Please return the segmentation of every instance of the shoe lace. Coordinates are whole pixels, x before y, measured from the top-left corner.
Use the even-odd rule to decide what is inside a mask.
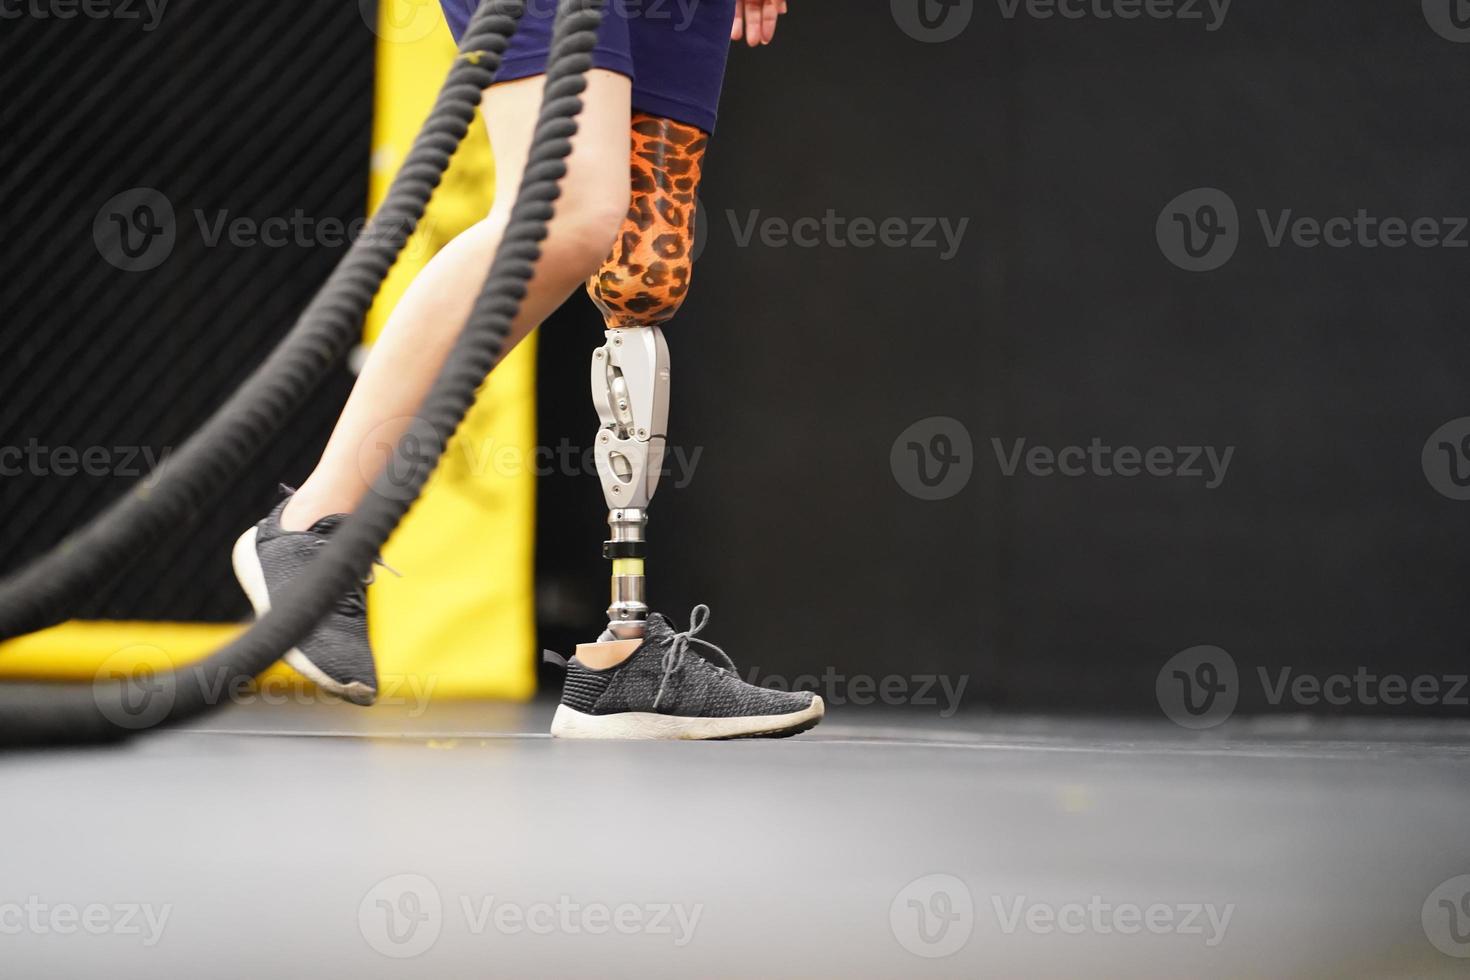
[[[376,580],[376,572],[370,567],[369,571],[352,590],[345,594],[337,603],[337,610],[349,615],[365,615],[367,608],[367,587]],[[374,557],[372,565],[384,568],[396,577],[402,578],[402,574],[384,561],[381,555]],[[314,544],[321,546],[329,543],[329,538],[318,538]]]
[[[675,633],[664,652],[662,660],[662,678],[652,707],[657,711],[669,680],[680,667],[692,657],[694,663],[706,665],[718,670],[718,665],[708,664],[701,653],[690,649],[690,644],[698,644],[717,655],[732,673],[736,670],[733,660],[718,646],[697,636],[707,624],[710,616],[709,606],[701,603],[693,608],[690,615],[690,629]]]

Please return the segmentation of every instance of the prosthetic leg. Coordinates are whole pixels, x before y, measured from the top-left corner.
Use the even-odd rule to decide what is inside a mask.
[[[648,507],[658,485],[665,451],[670,377],[669,352],[660,326],[675,315],[687,292],[692,274],[697,192],[708,135],[697,128],[637,112],[632,119],[631,200],[626,223],[602,269],[588,283],[588,293],[606,318],[605,344],[593,353],[590,385],[601,426],[596,438],[595,459],[608,507],[610,533],[603,556],[613,562],[607,639],[641,639],[648,613],[644,568]]]
[[[606,319],[606,340],[592,358],[591,386],[600,421],[594,455],[608,505],[610,535],[603,552],[613,563],[609,628],[595,643],[581,644],[566,665],[568,673],[550,733],[558,738],[685,739],[780,737],[806,731],[821,721],[825,708],[813,692],[768,690],[738,678],[734,662],[718,647],[698,636],[709,620],[709,607],[700,605],[691,610],[687,631],[651,630],[644,572],[648,506],[656,490],[665,453],[670,378],[669,355],[661,328],[678,310],[690,285],[695,237],[696,195],[708,136],[699,129],[639,113],[633,119],[632,196],[626,224],[608,259],[587,288]]]

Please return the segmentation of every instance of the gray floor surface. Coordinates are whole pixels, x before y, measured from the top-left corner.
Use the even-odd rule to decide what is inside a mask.
[[[847,708],[810,734],[778,742],[566,744],[545,736],[550,705],[278,706],[236,705],[203,723],[112,748],[0,754],[0,977],[950,977],[1470,976],[1470,797],[1470,727],[1453,724],[1243,719],[1202,734],[1150,722],[884,713]]]

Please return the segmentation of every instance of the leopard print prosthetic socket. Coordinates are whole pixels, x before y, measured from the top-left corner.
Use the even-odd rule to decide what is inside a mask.
[[[698,128],[644,113],[634,113],[632,120],[631,199],[624,227],[600,271],[589,280],[587,291],[604,316],[609,329],[657,326],[672,318],[682,303],[691,282],[695,236],[696,196],[709,136]]]

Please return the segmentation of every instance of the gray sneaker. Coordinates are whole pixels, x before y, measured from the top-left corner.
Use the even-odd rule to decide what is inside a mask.
[[[345,596],[300,644],[285,654],[284,661],[324,691],[359,705],[371,705],[376,699],[378,686],[375,663],[368,636],[365,583]],[[270,610],[272,597],[282,595],[292,579],[306,567],[347,515],[330,515],[303,532],[289,532],[280,525],[280,517],[289,495],[264,519],[241,535],[234,546],[232,559],[236,577],[260,617]]]
[[[719,739],[791,736],[811,729],[821,721],[825,710],[821,697],[809,692],[787,692],[763,688],[741,681],[730,658],[716,646],[696,636],[708,622],[709,608],[701,604],[693,610],[688,631],[675,632],[665,616],[650,615],[643,643],[622,663],[600,671],[589,668],[573,657],[568,661],[563,695],[552,724],[551,734],[558,737],[600,739]],[[699,644],[724,664],[723,668],[707,660],[690,645]]]

